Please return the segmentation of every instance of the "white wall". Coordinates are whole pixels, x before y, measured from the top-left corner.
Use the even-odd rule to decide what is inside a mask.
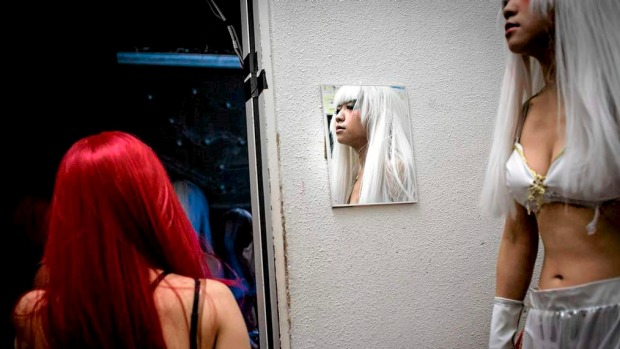
[[[501,220],[488,217],[477,207],[491,135],[504,59],[503,39],[497,25],[500,1],[460,0],[320,0],[260,0],[258,6],[262,62],[269,79],[269,89],[265,91],[261,114],[266,118],[269,173],[283,348],[482,348],[486,345],[492,298],[494,294],[495,259],[501,231]],[[419,203],[331,209],[327,165],[324,155],[323,121],[319,86],[324,83],[343,84],[404,85],[408,90],[418,177]]]

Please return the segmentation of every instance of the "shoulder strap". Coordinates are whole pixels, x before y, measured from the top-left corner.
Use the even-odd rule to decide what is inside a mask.
[[[200,280],[195,278],[195,284],[194,297],[191,316],[190,339],[190,348],[195,349],[198,347],[197,342],[198,312],[199,296],[200,286]]]
[[[519,118],[515,132],[515,142],[518,143],[520,142],[520,138],[522,131],[523,125],[529,109],[530,97],[524,104],[522,108],[521,115],[520,113]]]
[[[520,138],[524,122],[527,115],[529,111],[530,103],[531,100],[537,96],[543,91],[541,90],[530,97],[524,102],[521,113],[519,116],[519,118],[515,132],[515,142],[520,142]]]
[[[159,284],[166,276],[166,275],[170,273],[167,271],[162,271],[153,281],[151,284],[151,289],[154,290]]]

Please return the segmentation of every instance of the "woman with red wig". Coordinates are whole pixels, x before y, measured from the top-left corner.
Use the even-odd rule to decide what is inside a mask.
[[[112,130],[89,136],[76,142],[65,155],[58,170],[49,215],[49,234],[44,253],[45,280],[40,288],[26,293],[17,304],[13,313],[16,330],[15,348],[249,348],[250,344],[243,318],[231,291],[225,283],[212,279],[196,234],[177,197],[164,167],[152,149],[133,135]]]

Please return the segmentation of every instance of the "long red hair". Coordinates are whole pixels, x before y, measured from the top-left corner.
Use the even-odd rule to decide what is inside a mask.
[[[160,269],[194,278],[211,277],[197,236],[178,199],[164,167],[152,149],[137,138],[124,132],[107,131],[81,139],[71,147],[61,161],[57,174],[50,210],[49,235],[44,254],[44,262],[49,279],[44,288],[46,292],[38,311],[48,344],[52,348],[166,348],[150,284],[149,269]]]

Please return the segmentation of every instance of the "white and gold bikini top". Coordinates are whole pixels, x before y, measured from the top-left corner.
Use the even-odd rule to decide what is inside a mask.
[[[579,192],[572,191],[562,185],[559,175],[566,170],[563,151],[554,158],[546,174],[540,174],[530,168],[525,157],[523,147],[519,142],[520,130],[527,111],[528,100],[517,129],[517,134],[514,144],[514,149],[506,164],[506,184],[513,198],[527,209],[528,214],[537,213],[545,203],[560,202],[595,209],[593,220],[587,226],[588,234],[593,234],[596,230],[596,226],[600,213],[599,206],[606,202],[620,199],[620,193],[611,191],[599,197],[588,197]]]

